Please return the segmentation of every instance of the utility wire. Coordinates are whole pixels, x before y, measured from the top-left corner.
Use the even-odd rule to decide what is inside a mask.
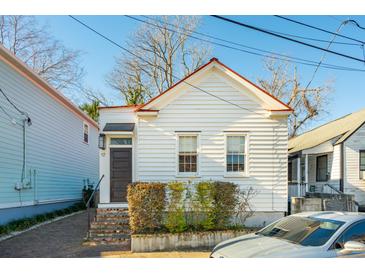
[[[131,51],[111,39],[85,23],[71,15],[68,16],[91,31],[104,39],[114,45],[130,54],[140,60],[148,63],[148,61],[141,57],[135,54]],[[227,103],[235,106],[239,108],[250,112],[261,116],[266,117],[265,115],[252,110],[241,106],[235,103],[229,101],[221,97],[211,93],[182,79],[183,80],[178,80],[194,88],[220,100]],[[171,76],[176,79],[180,79],[181,78],[174,75]],[[160,66],[154,66],[156,67],[163,70],[164,69]]]
[[[167,24],[174,27],[175,29],[169,29],[171,28],[161,27],[160,25],[152,23],[152,22],[140,19],[133,16],[125,15],[125,17],[150,25],[156,28],[162,29],[166,29],[172,32],[182,34],[194,39],[213,44],[223,47],[253,55],[265,57],[265,58],[276,59],[304,65],[313,66],[317,66],[318,62],[306,59],[290,56],[282,54],[253,47],[223,39],[210,35],[195,31],[189,30],[182,28],[185,32],[180,31],[172,24],[167,22]],[[214,39],[225,42],[238,45],[242,47],[262,52],[271,54],[272,55],[267,55],[238,48],[208,40],[197,37],[188,33],[193,33],[204,36],[209,38]],[[330,69],[350,71],[354,71],[365,72],[365,70],[361,69],[347,67],[330,64],[326,63],[322,63],[322,67]],[[162,21],[153,19],[146,16],[143,16],[151,20],[162,22]],[[279,55],[281,57],[275,57]],[[299,60],[297,61],[291,61],[293,60]]]
[[[211,15],[211,16],[224,21],[228,22],[247,28],[257,31],[261,32],[283,39],[300,44],[306,46],[331,53],[345,58],[350,59],[364,63],[365,61],[365,60],[352,56],[338,52],[330,50],[328,50],[325,48],[321,47],[311,44],[282,35],[273,33],[273,32],[257,27],[247,24],[234,20],[224,17],[216,15]]]
[[[315,29],[319,31],[320,31],[334,35],[336,35],[343,38],[358,42],[362,44],[365,44],[365,41],[359,40],[345,35],[337,34],[334,32],[318,27],[305,23],[299,21],[286,17],[278,15],[273,15],[276,17],[293,23],[308,27],[309,28]],[[357,25],[361,28],[355,20],[346,20],[349,21],[355,21],[351,23],[353,23]]]
[[[327,53],[328,52],[324,52],[315,70],[314,71],[310,80],[306,86],[304,90],[307,90],[314,79],[316,74],[318,71]],[[333,38],[328,45],[327,48],[328,49],[330,48],[337,36],[338,36],[341,29],[347,22],[348,21],[343,21],[338,28]]]
[[[265,28],[263,29],[274,33],[298,38],[306,40],[316,41],[319,42],[328,43],[331,41],[322,39],[308,37],[304,36],[290,34],[276,31]],[[189,30],[185,28],[181,28],[184,30],[189,32],[193,32],[200,35],[215,39],[229,43],[236,45],[239,45],[245,47],[245,45],[232,41],[216,37],[217,36],[210,35],[196,31]],[[144,15],[141,15],[141,17],[158,22],[167,24],[171,26],[175,27],[174,25],[168,22],[165,22],[159,19]],[[332,43],[337,44],[355,46],[360,46],[363,44],[359,43],[341,42],[336,41]]]
[[[27,113],[19,109],[9,98],[4,91],[0,88],[0,91],[5,98],[18,112],[23,115],[28,116]]]

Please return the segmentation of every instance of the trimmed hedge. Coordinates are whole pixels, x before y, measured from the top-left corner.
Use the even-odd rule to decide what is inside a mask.
[[[139,233],[152,232],[158,230],[162,228],[162,223],[165,206],[166,191],[165,190],[166,184],[158,183],[136,183],[128,185],[128,195],[127,193],[129,216],[130,228],[133,233]]]
[[[187,224],[185,216],[185,203],[184,196],[186,189],[186,185],[182,182],[171,182],[167,185],[168,191],[167,215],[165,223],[166,227],[170,232],[175,233],[179,233],[185,231],[187,227]]]
[[[129,207],[130,225],[132,233],[140,233],[163,232],[180,233],[186,231],[196,231],[219,230],[231,228],[243,228],[239,225],[232,225],[237,212],[240,208],[240,190],[238,185],[229,182],[209,181],[204,181],[196,183],[172,182],[167,184],[159,183],[139,183],[131,184],[128,189],[128,201]]]

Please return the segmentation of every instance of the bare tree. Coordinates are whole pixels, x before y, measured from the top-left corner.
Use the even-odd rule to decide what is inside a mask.
[[[143,23],[127,42],[128,48],[133,52],[135,56],[124,54],[116,60],[116,65],[107,80],[111,87],[121,92],[127,104],[143,103],[150,98],[172,86],[176,80],[176,77],[182,78],[193,71],[205,62],[210,50],[208,45],[196,44],[191,41],[188,35],[198,26],[199,18],[190,16],[165,16],[148,19],[147,23]]]
[[[45,27],[39,26],[34,16],[21,16],[11,15],[9,16],[0,16],[0,43],[2,44],[17,56],[44,79],[57,89],[66,90],[70,88],[82,88],[81,81],[83,77],[83,70],[79,65],[80,52],[67,49],[60,41],[54,39],[49,33]]]
[[[329,101],[329,97],[328,95],[332,90],[330,82],[321,86],[310,88],[306,88],[301,85],[299,75],[296,67],[291,68],[288,62],[281,62],[271,59],[267,59],[264,63],[266,69],[270,75],[270,79],[259,79],[258,81],[261,87],[288,105],[294,110],[293,114],[289,116],[289,136],[291,137],[295,136],[306,126],[315,119],[326,113],[326,107]]]
[[[245,224],[246,220],[254,215],[255,212],[253,208],[252,209],[251,201],[258,193],[259,192],[252,187],[250,187],[246,189],[238,189],[237,193],[238,199],[238,203],[235,214],[236,223],[241,225]]]

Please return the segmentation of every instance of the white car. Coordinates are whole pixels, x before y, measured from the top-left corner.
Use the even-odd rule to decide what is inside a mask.
[[[349,257],[365,257],[365,214],[354,212],[305,212],[285,217],[271,224],[257,232],[228,240],[220,243],[213,250],[210,257],[215,258],[246,258],[251,257],[314,258]]]

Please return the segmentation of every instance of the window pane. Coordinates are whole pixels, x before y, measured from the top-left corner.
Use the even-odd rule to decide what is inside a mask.
[[[365,171],[365,151],[360,151],[360,171]]]
[[[111,145],[131,145],[132,143],[132,138],[111,138]]]
[[[195,154],[189,154],[185,153],[179,155],[179,172],[197,172],[197,155]]]
[[[327,155],[322,155],[324,156],[318,156],[317,159],[317,170],[316,168],[317,175],[316,177],[317,181],[327,181]]]
[[[227,136],[227,153],[244,153],[245,151],[245,137],[243,136]]]
[[[179,136],[179,152],[196,152],[197,150],[197,136]]]

